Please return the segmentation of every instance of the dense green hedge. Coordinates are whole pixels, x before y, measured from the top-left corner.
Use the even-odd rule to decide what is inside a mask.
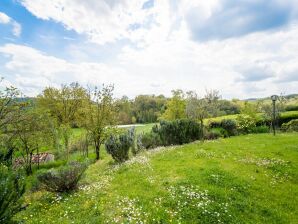
[[[224,119],[220,121],[211,121],[209,124],[209,128],[212,129],[219,128],[224,130],[224,137],[226,137],[233,136],[237,134],[237,124],[235,120],[231,119]],[[223,133],[223,131],[220,132]]]
[[[179,119],[181,120],[167,121],[161,121],[159,125],[155,125],[152,129],[150,133],[147,133],[140,136],[140,138],[143,147],[147,149],[152,148],[159,146],[179,145],[195,141],[203,138],[203,130],[200,124],[192,120],[188,119]]]
[[[298,105],[289,105],[285,107],[285,110],[288,111],[298,111]]]
[[[287,123],[292,120],[297,119],[298,119],[298,111],[290,111],[282,113],[279,119],[279,125],[282,125],[283,123]]]
[[[298,119],[298,111],[285,111],[287,112],[282,112],[279,118],[278,117],[277,125],[280,126],[284,123],[287,123],[292,120],[297,119]],[[230,116],[224,116],[221,120],[220,117],[210,119],[208,125],[211,128],[222,128],[222,126],[221,122],[224,120],[234,120],[236,121],[237,116],[234,115]],[[256,126],[263,126],[265,125],[270,126],[271,124],[271,119],[265,118],[262,114],[258,114],[257,117]]]
[[[296,120],[291,120],[290,122],[286,123],[283,124],[281,128],[283,131],[298,131],[298,119],[294,119]]]
[[[159,134],[160,137],[163,144],[164,145],[179,145],[191,142],[202,138],[203,136],[202,128],[200,124],[192,120],[186,119],[180,119],[182,120],[168,121],[164,121],[160,122],[160,126],[157,128],[153,128],[153,131]]]

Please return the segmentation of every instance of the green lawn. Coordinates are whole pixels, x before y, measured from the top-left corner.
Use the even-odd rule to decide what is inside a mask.
[[[122,165],[113,165],[111,158],[104,152],[102,160],[90,166],[80,184],[80,189],[72,194],[59,195],[42,191],[26,194],[26,202],[30,205],[15,217],[18,221],[29,223],[288,223],[298,223],[298,133],[273,135],[264,134],[240,136],[201,143],[197,142],[181,146],[160,148],[143,153]]]

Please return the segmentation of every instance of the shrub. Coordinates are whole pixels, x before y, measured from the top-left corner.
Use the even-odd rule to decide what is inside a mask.
[[[292,120],[298,119],[298,111],[287,111],[289,112],[285,112],[281,114],[278,120],[279,125],[282,125],[283,123],[287,123],[291,121]]]
[[[131,140],[132,138],[131,151],[134,156],[138,154],[143,148],[139,143],[138,136],[136,139],[135,134],[135,128],[133,127],[128,131],[128,135],[129,133]]]
[[[298,105],[289,105],[285,107],[285,111],[298,111]]]
[[[200,124],[192,120],[186,119],[180,119],[182,120],[177,120],[169,122],[170,121],[164,121],[160,122],[160,127],[154,132],[158,132],[159,135],[163,145],[180,145],[182,144],[191,142],[203,138],[202,134],[203,134],[202,128]]]
[[[5,166],[0,164],[0,196],[1,194],[0,203],[0,223],[10,223],[13,216],[14,215],[21,209],[21,202],[20,198],[21,198],[25,191],[25,181],[23,176],[21,173],[13,171],[9,169]]]
[[[218,129],[210,129],[212,130],[205,131],[204,134],[204,139],[207,140],[212,140],[217,139],[222,136],[221,135],[217,130]]]
[[[78,152],[82,152],[86,151],[86,147],[88,147],[88,146],[85,140],[82,139],[78,140],[78,141],[71,144],[70,144],[69,148],[69,152],[71,153]]]
[[[298,133],[298,119],[294,119],[296,120],[293,120],[287,123],[284,123],[281,128],[283,131],[297,131]]]
[[[84,164],[76,162],[72,162],[66,166],[56,169],[53,169],[44,173],[38,174],[37,178],[40,183],[41,183],[42,187],[46,189],[47,191],[56,192],[69,192],[76,189],[78,184],[78,182],[82,176],[87,166]]]
[[[211,128],[212,129],[213,128],[217,128],[221,127],[221,121],[210,121],[208,125],[210,129]]]
[[[252,133],[252,130],[256,127],[256,123],[255,119],[248,115],[243,114],[239,114],[236,119],[237,121],[237,128],[239,132],[244,134],[251,133]]]
[[[268,126],[264,125],[260,126],[257,126],[252,128],[251,133],[269,133],[270,132],[270,128]]]
[[[235,120],[229,119],[223,119],[220,123],[220,127],[224,129],[225,131],[226,129],[227,137],[229,136],[233,136],[237,134],[237,124]]]
[[[162,143],[159,134],[155,132],[151,131],[151,132],[143,134],[138,136],[138,141],[139,147],[141,147],[146,149],[150,149],[155,148],[161,145],[162,145]]]
[[[130,130],[128,132],[118,135],[112,135],[106,140],[105,145],[106,150],[112,157],[115,161],[120,163],[125,161],[128,160],[129,156],[129,150],[132,146],[134,143],[134,134],[132,134]]]

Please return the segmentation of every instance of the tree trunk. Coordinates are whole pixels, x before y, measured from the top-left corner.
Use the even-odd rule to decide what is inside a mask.
[[[96,160],[99,160],[100,158],[100,144],[96,144],[95,146]]]
[[[32,157],[33,153],[31,152],[30,151],[29,161],[27,171],[27,175],[31,175],[32,173]]]
[[[201,133],[201,137],[204,142],[204,128],[203,119],[200,120],[202,132]]]
[[[40,160],[39,162],[40,157],[39,152],[39,148],[37,148],[37,152],[38,162],[38,170],[40,167]]]

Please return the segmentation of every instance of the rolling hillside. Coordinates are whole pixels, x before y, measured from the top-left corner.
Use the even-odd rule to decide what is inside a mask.
[[[164,147],[144,152],[121,165],[115,165],[106,153],[102,159],[89,167],[77,191],[70,194],[55,194],[42,191],[26,194],[27,209],[17,215],[15,219],[29,223],[297,223],[298,211],[298,133],[282,134],[275,137],[269,134],[248,135],[216,140],[217,141],[197,142],[181,146]]]

